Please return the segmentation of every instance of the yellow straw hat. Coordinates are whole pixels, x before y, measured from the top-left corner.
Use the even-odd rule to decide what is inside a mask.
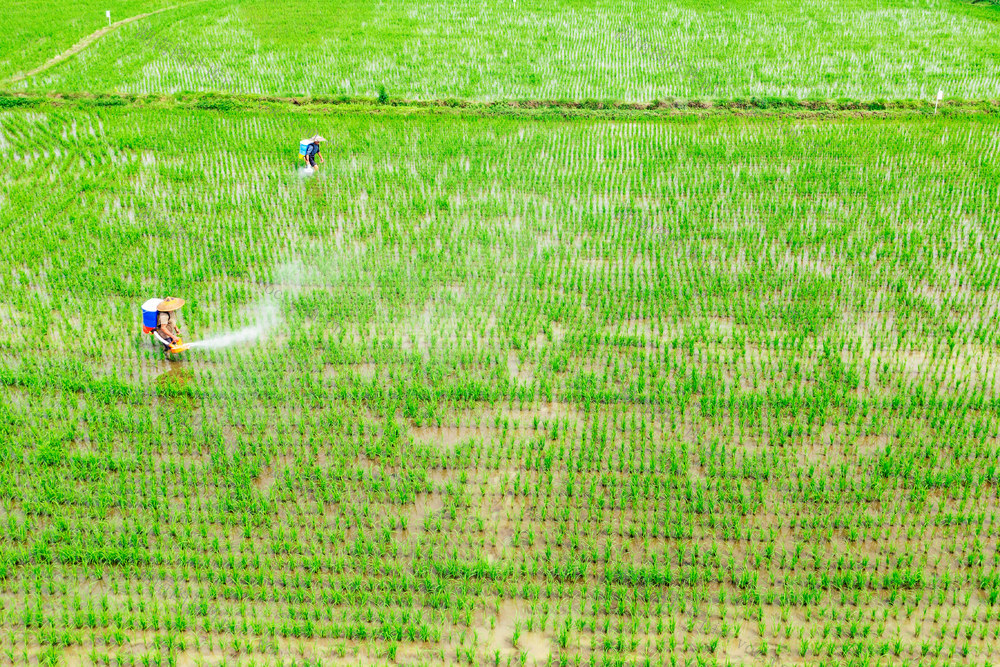
[[[169,312],[177,310],[185,304],[185,300],[177,297],[169,297],[169,296],[158,304],[157,310],[161,312]]]

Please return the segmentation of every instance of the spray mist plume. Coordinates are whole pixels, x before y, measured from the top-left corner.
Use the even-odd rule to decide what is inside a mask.
[[[267,291],[264,297],[253,305],[251,311],[253,324],[240,329],[215,335],[202,340],[187,344],[188,349],[203,349],[218,350],[241,344],[258,342],[265,339],[278,328],[282,321],[280,299],[284,294],[295,294],[302,287],[304,270],[300,262],[281,265],[276,269],[274,275],[278,288]]]

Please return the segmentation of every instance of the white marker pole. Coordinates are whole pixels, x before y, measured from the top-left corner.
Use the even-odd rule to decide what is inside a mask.
[[[106,17],[108,21],[108,24],[110,27],[111,23],[111,12],[110,10],[106,10]]]
[[[935,109],[934,113],[937,114],[938,109],[938,105],[943,98],[943,90],[939,90],[937,94],[935,105]]]

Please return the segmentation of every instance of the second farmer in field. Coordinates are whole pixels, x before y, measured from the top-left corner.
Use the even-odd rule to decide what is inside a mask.
[[[300,142],[300,153],[306,161],[310,168],[316,169],[316,159],[318,158],[320,163],[325,162],[320,154],[320,143],[326,139],[317,134],[310,138],[304,139]]]

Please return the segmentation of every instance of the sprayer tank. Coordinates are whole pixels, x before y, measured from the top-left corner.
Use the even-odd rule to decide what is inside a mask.
[[[141,307],[142,311],[143,327],[143,333],[151,333],[157,326],[157,311],[158,305],[162,302],[162,298],[152,298],[143,303]]]

